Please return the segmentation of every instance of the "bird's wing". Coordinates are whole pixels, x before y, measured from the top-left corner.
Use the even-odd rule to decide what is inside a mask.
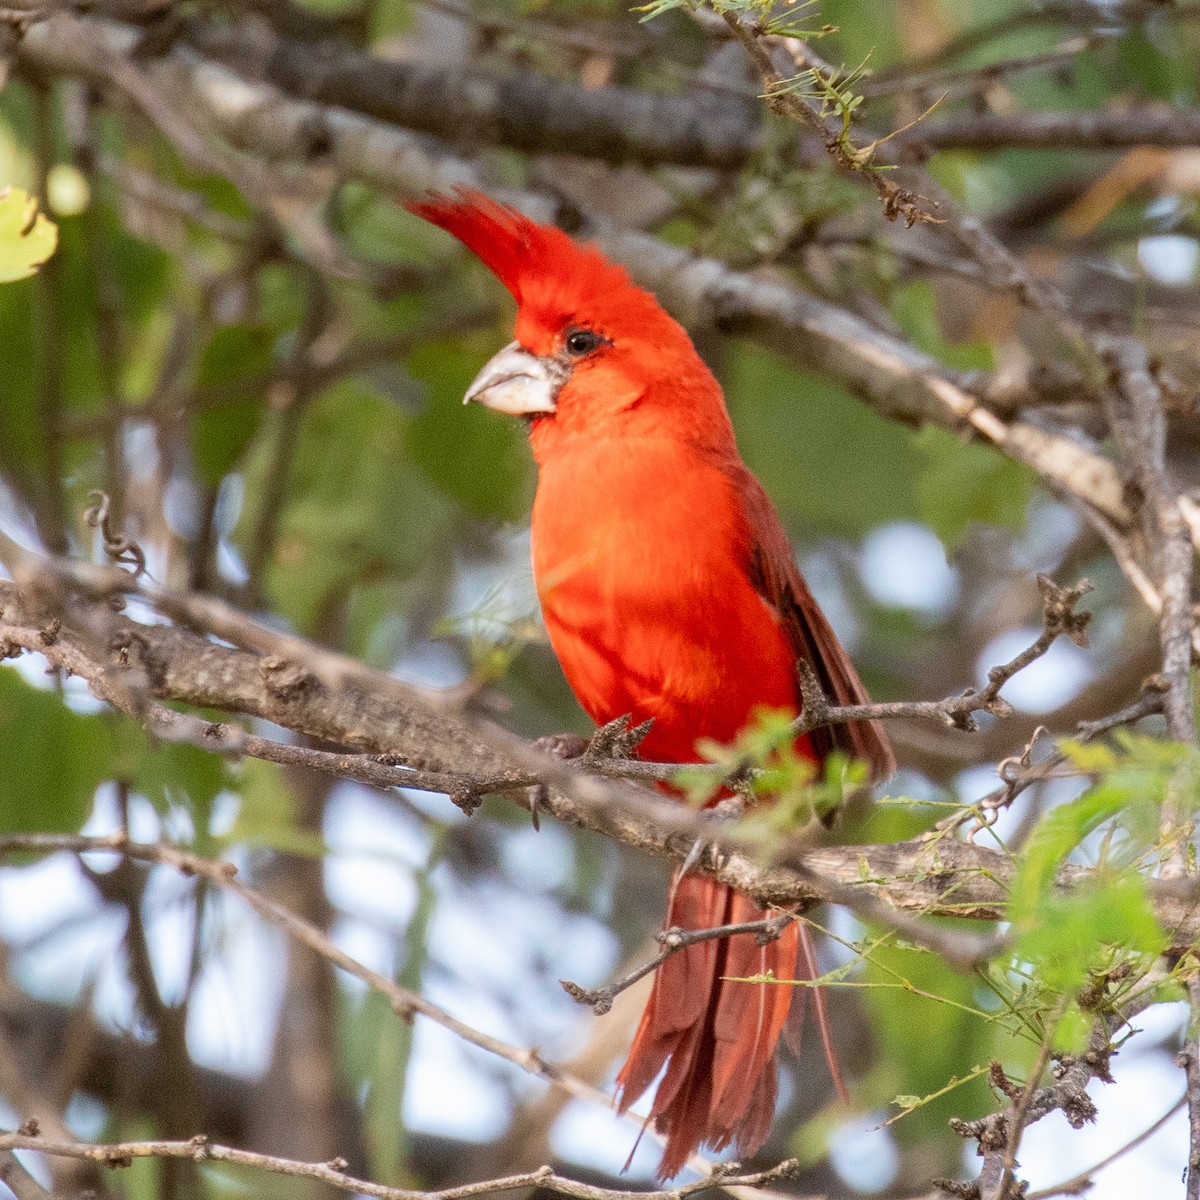
[[[757,591],[779,615],[796,655],[811,664],[829,701],[836,706],[870,704],[869,697],[851,661],[806,584],[795,561],[792,547],[776,510],[761,484],[744,465],[739,464],[733,480],[742,497],[750,538],[749,574]],[[897,764],[888,738],[879,721],[861,721],[818,728],[810,734],[815,751],[822,757],[835,748],[869,764],[874,779],[881,780],[894,773]]]

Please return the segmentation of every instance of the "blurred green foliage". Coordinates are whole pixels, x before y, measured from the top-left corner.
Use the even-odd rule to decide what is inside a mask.
[[[0,670],[0,778],[4,779],[5,801],[0,807],[0,829],[10,832],[76,832],[90,814],[95,791],[103,781],[129,775],[138,763],[115,735],[112,721],[102,714],[73,712],[52,690],[31,686],[13,669]]]

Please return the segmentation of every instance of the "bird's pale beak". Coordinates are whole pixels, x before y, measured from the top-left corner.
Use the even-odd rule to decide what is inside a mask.
[[[513,415],[523,415],[555,412],[556,396],[563,379],[556,363],[536,357],[514,341],[493,356],[478,373],[465,394],[464,403],[476,401],[493,410]]]

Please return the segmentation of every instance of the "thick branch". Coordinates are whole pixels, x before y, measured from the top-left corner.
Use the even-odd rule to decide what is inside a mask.
[[[526,71],[503,76],[478,69],[437,67],[384,59],[330,43],[289,41],[259,29],[191,20],[183,36],[201,52],[251,80],[263,80],[301,99],[335,106],[459,144],[467,137],[472,145],[503,145],[523,152],[566,154],[616,163],[673,164],[738,170],[761,147],[761,118],[756,102],[701,92],[678,97],[612,86],[590,90]]]
[[[1143,146],[1186,149],[1200,144],[1200,110],[1163,107],[1123,110],[999,113],[971,113],[924,122],[897,136],[895,140],[932,149],[964,149],[991,150],[1005,148],[1047,150],[1079,149],[1106,150]]]
[[[328,687],[305,663],[213,644],[188,631],[163,625],[140,625],[106,611],[99,629],[100,670],[116,673],[131,694],[139,678],[154,702],[171,701],[263,717],[294,732],[385,757],[390,765],[411,757],[415,773],[433,769],[475,779],[531,777],[545,786],[538,808],[568,824],[602,833],[635,848],[680,861],[692,856],[698,837],[710,846],[697,867],[771,905],[794,906],[829,900],[887,925],[965,969],[999,950],[1003,943],[926,923],[924,915],[951,915],[988,920],[1001,919],[1014,864],[1002,853],[940,837],[882,846],[815,847],[805,841],[771,845],[771,867],[760,861],[761,848],[741,835],[651,791],[599,777],[541,752],[520,738],[433,708],[418,696],[407,695],[386,675],[346,676],[338,687]],[[1157,910],[1175,945],[1188,946],[1200,927],[1200,910],[1190,889],[1163,886]],[[29,626],[30,619],[11,585],[0,585],[3,620]],[[44,625],[43,643],[47,653],[73,629],[50,620]],[[1086,869],[1067,866],[1060,875],[1065,887],[1087,876]],[[386,781],[401,785],[402,773]]]

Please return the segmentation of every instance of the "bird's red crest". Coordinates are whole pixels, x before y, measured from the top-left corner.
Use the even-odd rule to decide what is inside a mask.
[[[459,189],[453,196],[435,195],[427,200],[406,203],[406,209],[447,231],[474,252],[510,292],[521,310],[521,324],[555,333],[576,318],[602,333],[635,330],[643,334],[657,334],[671,342],[682,332],[650,293],[634,285],[626,269],[609,261],[595,246],[577,243],[561,230],[534,222],[523,214],[474,191]]]

